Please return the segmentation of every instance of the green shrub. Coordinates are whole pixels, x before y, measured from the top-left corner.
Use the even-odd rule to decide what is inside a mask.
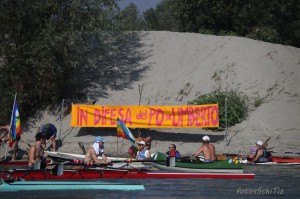
[[[225,127],[226,129],[226,110],[225,101],[227,98],[227,127],[233,126],[238,123],[239,123],[247,117],[248,113],[248,102],[249,102],[248,98],[245,94],[235,91],[224,91],[216,90],[209,94],[199,96],[198,98],[192,101],[188,102],[189,105],[215,104],[219,104],[219,121],[220,121],[219,125],[220,129],[214,129],[209,128],[212,130],[224,130]]]

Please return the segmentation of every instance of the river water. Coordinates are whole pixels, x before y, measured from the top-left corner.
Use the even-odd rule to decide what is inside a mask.
[[[110,182],[115,182],[127,184],[143,184],[146,190],[142,191],[110,191],[106,190],[64,191],[26,191],[11,193],[1,193],[0,198],[4,199],[9,198],[13,199],[20,198],[26,198],[30,199],[41,198],[45,199],[52,198],[58,199],[63,198],[79,199],[84,198],[92,199],[109,198],[164,198],[195,198],[199,199],[204,198],[217,198],[215,199],[232,198],[300,198],[300,166],[274,166],[248,165],[244,167],[244,173],[255,173],[256,175],[255,179],[251,180],[223,179],[104,179],[101,181]]]

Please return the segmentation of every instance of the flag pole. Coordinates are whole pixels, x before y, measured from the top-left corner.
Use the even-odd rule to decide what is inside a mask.
[[[118,126],[117,129],[117,137],[116,135],[117,139],[117,159],[118,157]]]
[[[11,137],[11,134],[10,136],[11,132],[12,120],[13,120],[14,108],[17,95],[17,94],[16,92],[14,99],[13,107],[11,117],[10,125],[8,135],[9,135],[8,138],[12,138]],[[10,139],[7,141],[5,153],[5,160],[7,156],[8,144]]]

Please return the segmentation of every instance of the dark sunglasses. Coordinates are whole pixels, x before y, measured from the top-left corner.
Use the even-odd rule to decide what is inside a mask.
[[[138,146],[145,146],[142,144],[138,144]]]

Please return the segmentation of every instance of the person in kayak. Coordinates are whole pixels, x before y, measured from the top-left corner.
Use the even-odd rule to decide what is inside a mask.
[[[102,136],[97,136],[94,143],[88,150],[86,153],[85,158],[85,164],[98,164],[96,163],[105,164],[109,164],[112,162],[105,156],[104,151],[104,145],[105,141]],[[101,156],[102,158],[103,159],[98,159],[98,156]]]
[[[165,154],[169,157],[174,157],[175,155],[176,158],[180,158],[180,154],[176,149],[176,145],[175,144],[171,144],[169,147],[169,152],[168,150]]]
[[[263,147],[263,142],[261,141],[257,141],[256,144],[257,149],[255,155],[249,159],[253,159],[248,162],[249,164],[253,163],[257,163],[270,162],[269,155],[270,157],[270,153],[267,150],[267,149]]]
[[[141,141],[144,141],[145,143],[145,148],[150,151],[151,147],[152,138],[149,136],[145,137],[139,137],[135,140],[136,142],[137,143]],[[137,150],[136,146],[133,145],[128,148],[128,154],[132,157],[130,158],[136,159],[137,154],[138,150]]]
[[[138,141],[139,151],[137,153],[136,159],[139,160],[144,160],[151,159],[150,151],[144,146],[146,145],[145,141],[140,141],[139,143]]]
[[[210,139],[208,136],[205,136],[202,138],[203,142],[202,146],[200,146],[198,150],[195,154],[195,158],[199,161],[199,157],[198,157],[200,153],[203,153],[204,157],[204,163],[209,163],[214,162],[216,158],[215,149],[214,145],[209,143]]]
[[[43,146],[45,143],[45,138],[43,133],[39,132],[35,135],[35,140],[36,140],[35,144],[31,145],[28,155],[29,161],[28,161],[30,169],[38,160],[42,160],[44,154],[44,150]]]

